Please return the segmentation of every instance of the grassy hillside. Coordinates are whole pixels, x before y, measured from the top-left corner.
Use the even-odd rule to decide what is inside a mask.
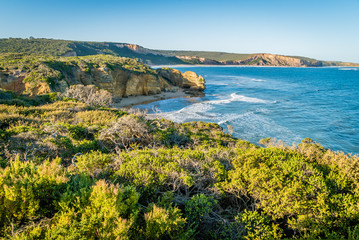
[[[20,53],[28,55],[41,55],[62,56],[66,54],[76,54],[76,56],[82,56],[102,54],[106,54],[116,56],[134,58],[149,64],[183,64],[183,61],[174,57],[167,57],[150,53],[140,53],[132,50],[126,47],[119,47],[119,43],[93,42],[72,41],[66,40],[42,39],[34,38],[30,39],[10,38],[8,39],[0,39],[0,54],[16,53]]]
[[[69,98],[58,101],[56,94],[43,96],[37,101],[23,97],[20,101],[27,101],[28,106],[15,106],[17,96],[9,92],[0,91],[0,120],[0,237],[8,239],[281,239],[359,239],[359,198],[358,157],[333,152],[308,139],[296,146],[287,147],[266,138],[261,143],[268,147],[261,147],[242,140],[233,138],[216,124],[197,122],[179,124],[163,119],[148,120],[140,113],[101,107],[97,108]]]

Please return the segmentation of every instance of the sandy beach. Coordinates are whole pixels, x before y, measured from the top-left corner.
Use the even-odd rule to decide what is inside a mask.
[[[112,107],[119,108],[128,108],[137,105],[144,104],[156,101],[174,98],[188,97],[192,96],[191,95],[184,92],[183,89],[176,87],[172,87],[173,90],[169,92],[163,92],[159,94],[154,95],[150,95],[144,96],[146,95],[135,96],[131,96],[124,98],[116,99],[116,102],[112,104]]]

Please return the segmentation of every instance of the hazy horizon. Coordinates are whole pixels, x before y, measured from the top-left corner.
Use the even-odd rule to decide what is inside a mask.
[[[225,0],[220,2],[216,1],[167,1],[159,0],[150,2],[140,0],[128,1],[108,1],[100,4],[95,1],[69,1],[53,2],[41,0],[34,1],[16,0],[2,0],[3,12],[0,16],[1,38],[17,37],[26,38],[32,36],[36,38],[49,38],[82,41],[115,42],[121,42],[137,44],[150,49],[195,51],[208,51],[238,53],[268,53],[292,56],[301,56],[330,61],[359,62],[359,49],[357,45],[359,34],[356,30],[359,23],[359,0],[348,0],[344,2],[334,1],[292,1],[276,0],[269,2],[264,0],[244,1]]]

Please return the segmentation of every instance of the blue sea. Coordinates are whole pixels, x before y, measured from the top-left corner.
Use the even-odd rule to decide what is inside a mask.
[[[359,68],[347,67],[307,68],[277,67],[220,67],[192,66],[190,67],[174,67],[182,72],[193,71],[205,78],[207,87],[204,97],[181,98],[164,100],[138,106],[143,109],[148,109],[149,113],[155,108],[159,109],[166,118],[179,122],[202,121],[219,123],[225,130],[229,124],[234,127],[234,136],[257,144],[260,139],[269,137],[279,139],[290,145],[297,144],[305,138],[311,138],[326,148],[357,154],[359,153]]]

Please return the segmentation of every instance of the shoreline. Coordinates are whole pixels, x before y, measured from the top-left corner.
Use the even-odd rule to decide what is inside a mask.
[[[243,68],[249,67],[268,68],[343,68],[341,67],[348,68],[359,68],[359,66],[271,66],[251,65],[217,65],[197,64],[187,64],[189,65],[183,64],[179,64],[175,65],[149,65],[151,68],[156,69],[165,67],[172,68],[179,68],[190,67],[188,68],[195,67],[245,67]]]
[[[130,96],[128,97],[115,99],[115,101],[111,106],[111,107],[118,108],[130,108],[137,105],[147,104],[152,102],[169,99],[176,98],[184,98],[191,97],[191,95],[187,93],[182,89],[178,87],[173,87],[173,90],[168,92],[161,92],[160,94],[150,95],[146,95]]]

